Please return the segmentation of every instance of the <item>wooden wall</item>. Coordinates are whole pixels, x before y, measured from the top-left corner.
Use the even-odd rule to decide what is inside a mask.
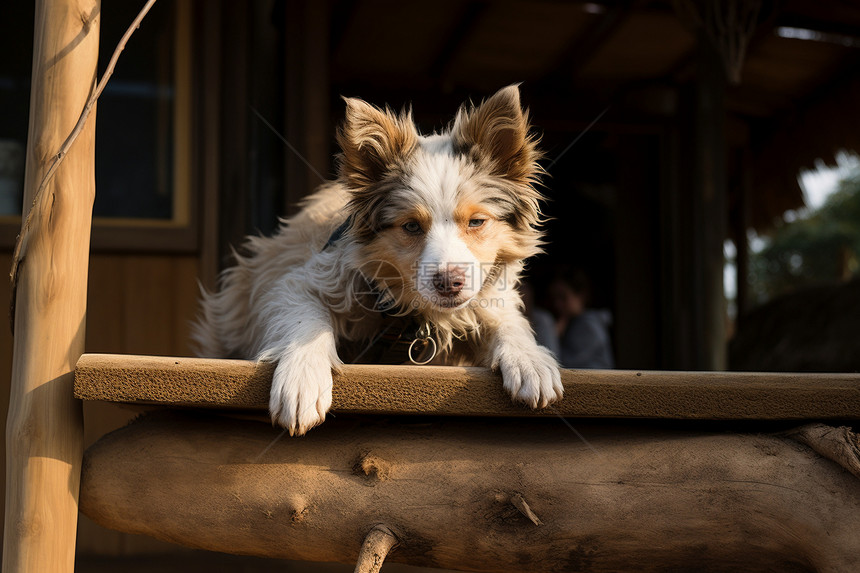
[[[190,323],[196,313],[198,260],[195,256],[133,255],[94,255],[90,261],[86,352],[168,355],[192,355],[189,340]],[[82,516],[79,522],[78,552],[84,554],[117,555],[142,552],[172,550],[171,546],[144,537],[132,536],[101,528]],[[85,448],[106,433],[123,425],[140,412],[110,404],[85,403]]]
[[[89,275],[87,333],[86,352],[98,352],[167,355],[190,355],[189,336],[190,323],[196,312],[198,264],[197,255],[96,255],[91,256]],[[119,555],[146,552],[172,551],[175,547],[151,539],[105,530],[82,517],[79,523],[78,550],[81,554]],[[106,433],[124,425],[140,412],[109,404],[86,403],[84,407],[85,425],[85,446],[89,445]],[[7,319],[0,326],[0,404],[4,421],[8,407],[12,354],[12,337]],[[0,282],[0,300],[10,300],[10,286],[6,279]],[[12,263],[10,253],[1,253],[0,268],[8,269]],[[2,445],[5,460],[5,440]]]

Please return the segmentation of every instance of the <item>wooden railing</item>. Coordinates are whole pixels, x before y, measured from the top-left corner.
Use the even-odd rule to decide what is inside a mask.
[[[248,361],[84,354],[75,371],[75,394],[89,400],[195,407],[190,411],[159,408],[96,442],[84,456],[80,510],[102,526],[209,550],[278,558],[355,563],[357,573],[376,572],[384,560],[467,571],[577,570],[604,571],[681,569],[765,571],[782,570],[860,571],[860,438],[849,428],[822,424],[821,419],[860,419],[860,375],[764,374],[709,372],[563,371],[565,398],[542,411],[512,404],[497,375],[484,368],[347,365],[334,379],[333,417],[299,439],[268,423],[266,408],[273,367]]]
[[[860,374],[809,374],[596,370],[562,370],[565,398],[545,409],[535,410],[513,403],[503,390],[500,377],[484,368],[466,367],[347,365],[334,377],[333,404],[334,412],[478,416],[554,416],[599,418],[707,419],[714,420],[818,420],[849,419],[860,416]],[[266,409],[274,365],[238,360],[219,360],[188,358],[89,354],[79,360],[75,375],[75,397],[87,400],[259,410]]]

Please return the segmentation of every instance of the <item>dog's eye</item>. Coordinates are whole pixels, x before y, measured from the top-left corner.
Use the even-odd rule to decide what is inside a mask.
[[[478,218],[474,218],[469,220],[468,225],[471,228],[476,228],[480,227],[484,224],[486,220]]]
[[[401,226],[407,233],[412,234],[416,234],[421,232],[421,227],[419,223],[415,221],[408,221]]]

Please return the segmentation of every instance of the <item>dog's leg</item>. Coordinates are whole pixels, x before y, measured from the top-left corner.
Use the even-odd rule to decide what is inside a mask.
[[[490,336],[488,360],[491,368],[501,372],[505,389],[509,392],[513,399],[525,403],[533,408],[544,407],[562,397],[563,389],[557,360],[548,349],[537,344],[528,321],[519,309],[519,295],[510,291],[500,301],[497,318]]]
[[[271,389],[269,407],[273,422],[283,426],[293,435],[302,435],[311,428],[323,422],[332,402],[332,369],[341,365],[336,349],[336,339],[329,312],[318,298],[307,292],[304,286],[305,282],[286,277],[267,298],[262,315],[266,324],[264,349],[258,356],[259,360],[277,362]]]

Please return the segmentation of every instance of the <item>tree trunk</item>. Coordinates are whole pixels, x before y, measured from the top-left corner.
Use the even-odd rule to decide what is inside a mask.
[[[34,213],[17,275],[12,386],[6,432],[7,460],[3,572],[73,572],[82,440],[81,406],[72,396],[73,367],[84,349],[86,294],[90,228],[94,189],[94,152],[95,122],[93,113],[59,169],[39,196],[35,194],[61,146],[74,127],[95,84],[101,7],[98,0],[41,0],[36,2],[34,53],[24,202],[25,214],[32,204]]]
[[[100,525],[146,535],[192,547],[233,553],[304,560],[356,563],[364,539],[364,569],[377,565],[396,541],[387,559],[415,565],[474,571],[664,571],[668,570],[853,572],[860,570],[860,479],[787,436],[653,429],[644,425],[612,426],[574,421],[575,432],[559,419],[396,421],[340,416],[301,438],[291,438],[263,423],[198,414],[187,416],[160,412],[106,436],[86,453],[80,508]],[[857,436],[847,430],[827,433],[817,426],[798,435],[812,443],[825,435],[824,449],[857,460]],[[833,447],[832,441],[845,442],[849,447]]]

